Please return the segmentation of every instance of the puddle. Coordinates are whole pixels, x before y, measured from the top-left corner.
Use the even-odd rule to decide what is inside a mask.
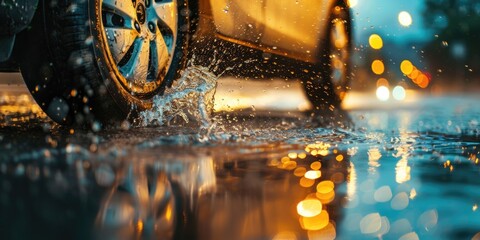
[[[103,239],[129,239],[174,238],[182,235],[185,239],[280,239],[353,238],[414,239],[469,239],[480,236],[479,210],[480,138],[478,97],[422,97],[415,106],[398,109],[351,109],[346,113],[353,123],[351,128],[338,124],[329,127],[317,126],[308,114],[284,112],[273,114],[252,109],[246,112],[225,112],[211,117],[216,77],[204,68],[190,67],[165,95],[156,99],[154,109],[142,113],[137,122],[138,127],[88,133],[79,131],[74,134],[39,127],[22,131],[5,128],[0,133],[0,238],[25,239],[42,236],[37,239],[91,238],[92,229]],[[23,98],[0,98],[6,104],[23,104]],[[323,114],[324,122],[343,121]]]

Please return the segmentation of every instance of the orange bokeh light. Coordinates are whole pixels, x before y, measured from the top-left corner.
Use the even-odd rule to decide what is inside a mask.
[[[380,60],[374,60],[371,65],[372,72],[378,75],[380,75],[384,73],[385,67],[382,61]]]

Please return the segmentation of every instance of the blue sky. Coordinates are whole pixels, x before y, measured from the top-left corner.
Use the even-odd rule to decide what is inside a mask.
[[[352,9],[355,26],[355,40],[359,43],[364,43],[368,41],[368,36],[373,32],[380,34],[385,39],[390,39],[396,42],[422,42],[433,37],[433,33],[425,29],[422,19],[422,13],[424,9],[424,2],[420,0],[363,0],[358,0],[358,4]],[[413,23],[410,27],[406,28],[401,26],[398,21],[398,14],[402,11],[407,11],[412,15]]]

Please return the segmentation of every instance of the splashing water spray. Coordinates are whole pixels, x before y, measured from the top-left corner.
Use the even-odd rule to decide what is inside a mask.
[[[136,122],[139,126],[155,126],[168,125],[179,120],[183,120],[187,124],[199,124],[202,129],[207,129],[212,127],[212,122],[209,115],[213,112],[214,101],[214,97],[218,77],[209,71],[207,67],[194,66],[190,66],[183,71],[180,78],[173,83],[172,87],[167,89],[163,96],[156,96],[153,101],[152,109],[141,112],[139,118]]]

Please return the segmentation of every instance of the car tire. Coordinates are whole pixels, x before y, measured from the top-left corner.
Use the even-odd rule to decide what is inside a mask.
[[[317,68],[319,72],[316,76],[308,80],[303,80],[303,84],[305,92],[315,111],[330,109],[339,107],[349,87],[350,77],[350,56],[351,47],[350,14],[347,6],[341,5],[335,5],[332,10],[325,39],[320,45],[326,47],[321,51],[320,64]]]
[[[164,93],[165,88],[170,86],[185,65],[191,26],[190,10],[186,0],[60,0],[52,1],[42,0],[39,5],[30,27],[19,35],[17,40],[15,54],[26,84],[36,101],[51,119],[60,124],[67,125],[117,124],[135,118],[139,112],[151,108],[153,96]]]

